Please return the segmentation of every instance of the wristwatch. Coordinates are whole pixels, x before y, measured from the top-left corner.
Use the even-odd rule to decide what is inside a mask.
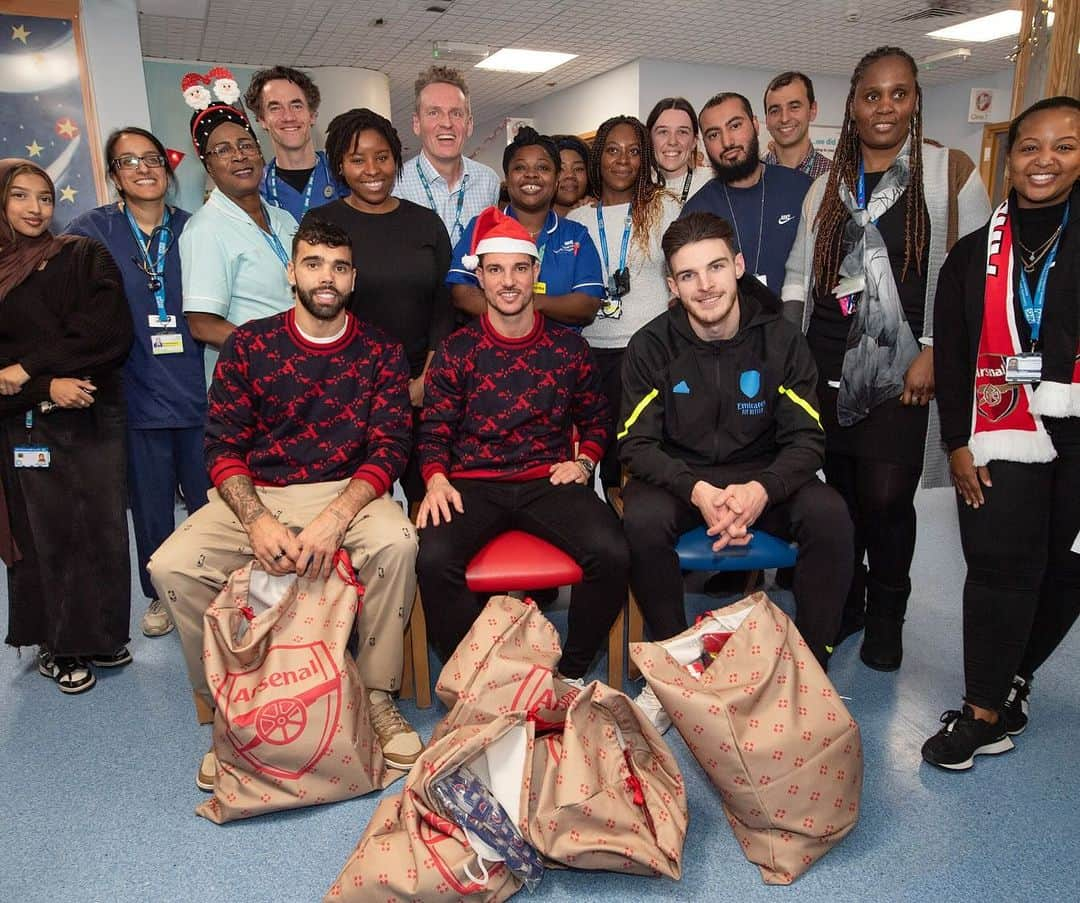
[[[580,456],[576,459],[576,463],[582,468],[585,473],[587,478],[591,479],[594,475],[596,465],[592,460],[584,456]]]

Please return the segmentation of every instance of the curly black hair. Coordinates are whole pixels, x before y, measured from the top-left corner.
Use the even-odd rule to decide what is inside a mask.
[[[368,108],[356,108],[335,116],[330,123],[327,131],[325,149],[332,172],[339,176],[342,174],[343,161],[360,133],[367,130],[374,130],[383,136],[391,150],[396,169],[400,172],[403,165],[402,145],[396,129],[389,120]]]

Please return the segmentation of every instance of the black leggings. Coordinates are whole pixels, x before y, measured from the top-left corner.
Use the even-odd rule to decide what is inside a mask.
[[[983,487],[985,504],[978,509],[970,508],[958,497],[959,521],[963,550],[968,569],[963,592],[966,701],[980,707],[1000,711],[1016,673],[1029,680],[1063,640],[1080,612],[1080,555],[1069,550],[1080,529],[1080,449],[1070,450],[1048,465],[992,461],[989,467],[993,487]]]
[[[868,561],[869,579],[878,584],[893,589],[908,587],[916,537],[916,516],[914,500],[922,469],[921,461],[914,465],[862,458],[829,452],[825,456],[824,471],[827,483],[838,491],[846,503],[854,525],[854,566],[861,567],[865,555]]]

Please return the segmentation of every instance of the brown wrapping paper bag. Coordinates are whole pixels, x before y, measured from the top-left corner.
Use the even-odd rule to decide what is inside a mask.
[[[682,776],[675,759],[653,727],[624,694],[596,681],[581,691],[557,678],[553,672],[562,654],[557,632],[534,604],[508,596],[492,597],[441,673],[436,688],[443,702],[454,706],[432,735],[440,738],[463,725],[483,724],[512,712],[523,713],[538,733],[529,780],[528,820],[518,825],[523,835],[553,864],[678,878],[688,819]]]
[[[553,863],[583,869],[600,869],[640,875],[680,877],[682,852],[688,824],[687,802],[681,772],[670,750],[646,718],[626,695],[595,681],[574,696],[565,712],[564,730],[547,730],[536,737],[532,765],[526,838]]]
[[[851,831],[859,815],[863,768],[860,730],[793,623],[761,592],[705,615],[693,628],[663,643],[635,643],[630,654],[695,756],[721,794],[726,816],[748,860],[758,865],[765,883],[789,884]],[[701,655],[703,634],[731,633],[716,659],[697,677],[686,667]]]
[[[253,562],[235,571],[205,615],[205,670],[216,703],[212,746],[219,763],[213,796],[195,811],[218,824],[269,812],[353,798],[386,785],[401,773],[386,770],[381,751],[369,722],[367,696],[353,659],[346,648],[363,593],[345,553],[339,551],[332,574],[326,579],[268,575]]]
[[[465,704],[472,718],[483,721],[514,711],[528,712],[534,709],[543,720],[561,721],[567,704],[566,685],[556,681],[554,674],[561,656],[561,646],[556,629],[532,602],[519,600],[511,596],[492,596],[439,674],[435,689],[440,700],[451,710],[460,702]],[[435,729],[433,739],[440,737],[450,725],[450,719],[445,719]]]
[[[533,747],[533,726],[522,713],[513,713],[485,723],[468,722],[448,730],[441,739],[428,745],[407,776],[403,793],[382,799],[357,847],[323,899],[329,903],[386,903],[390,901],[438,903],[471,899],[493,903],[510,898],[523,884],[503,863],[480,862],[462,829],[438,813],[430,787],[434,780],[466,763],[480,775],[488,773],[487,761],[509,769],[516,784],[510,798],[498,797],[513,820],[519,824],[528,793],[527,782]]]

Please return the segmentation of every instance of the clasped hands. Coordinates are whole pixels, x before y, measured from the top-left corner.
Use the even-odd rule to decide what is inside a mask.
[[[326,580],[333,568],[335,555],[341,547],[350,521],[331,504],[297,534],[268,511],[264,512],[247,527],[253,553],[264,570],[277,576],[293,573],[310,578],[320,577]]]
[[[729,546],[743,546],[749,543],[752,536],[748,529],[760,516],[768,502],[768,495],[763,485],[757,481],[730,485],[720,488],[700,479],[694,486],[690,498],[691,503],[700,511],[707,527],[708,535],[717,539],[711,547],[716,553]]]

